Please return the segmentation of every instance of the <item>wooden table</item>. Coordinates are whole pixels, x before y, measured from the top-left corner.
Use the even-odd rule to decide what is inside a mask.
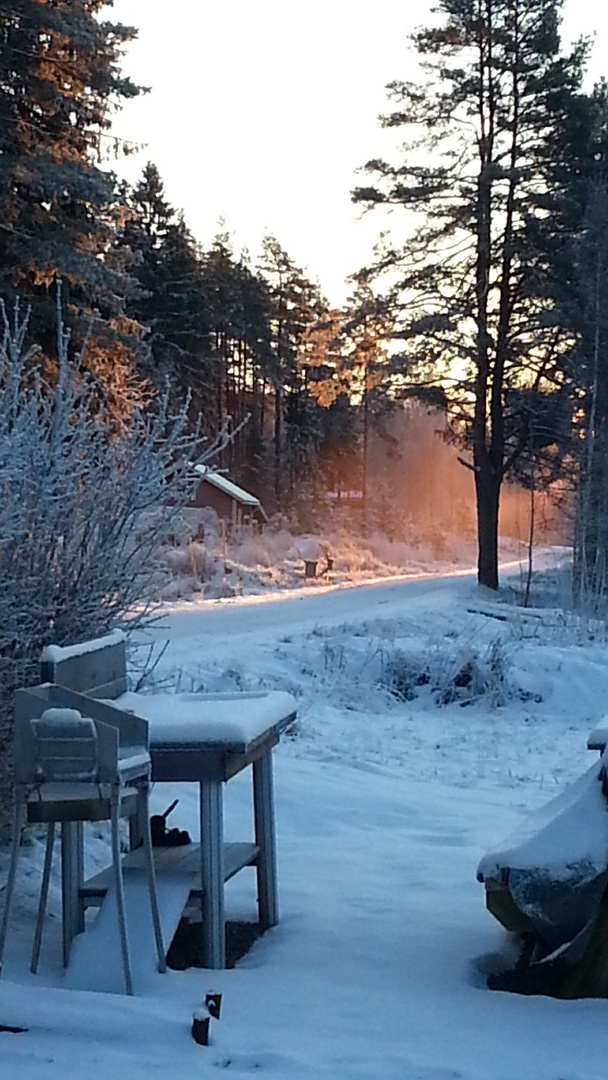
[[[225,967],[225,927],[224,882],[245,866],[254,865],[256,869],[259,922],[264,931],[278,922],[278,896],[272,754],[282,732],[296,717],[296,703],[291,694],[278,691],[252,693],[193,695],[143,695],[127,693],[112,702],[113,706],[136,713],[148,721],[153,783],[196,782],[199,786],[200,845],[198,852],[200,880],[204,965],[217,969]],[[223,845],[223,784],[250,766],[252,773],[254,820],[254,843]]]
[[[246,865],[256,865],[259,921],[263,931],[278,922],[278,896],[272,753],[282,731],[295,719],[295,702],[291,695],[281,692],[270,692],[258,695],[208,695],[188,702],[191,719],[174,725],[160,718],[161,701],[151,697],[149,708],[143,698],[141,714],[149,721],[153,782],[197,782],[199,786],[201,899],[204,964],[210,968],[225,968],[224,880]],[[255,845],[240,845],[242,862],[226,866],[223,836],[223,784],[249,766],[252,771]],[[221,728],[223,720],[230,717],[232,711],[252,710],[255,714],[239,731],[226,729],[224,736],[212,730],[214,726]]]

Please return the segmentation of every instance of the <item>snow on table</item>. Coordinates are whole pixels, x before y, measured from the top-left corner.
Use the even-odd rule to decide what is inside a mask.
[[[514,1080],[606,1080],[608,1031],[606,1000],[561,1000],[487,991],[487,959],[505,940],[502,931],[485,910],[473,876],[481,854],[510,832],[516,820],[587,767],[585,741],[608,699],[608,653],[604,643],[560,640],[544,628],[518,643],[517,667],[543,695],[542,703],[513,696],[501,708],[437,706],[429,694],[397,706],[375,696],[373,710],[358,681],[346,706],[343,680],[320,678],[309,662],[312,627],[350,624],[346,649],[361,643],[353,624],[390,617],[401,636],[404,616],[422,643],[439,641],[445,625],[465,631],[471,583],[416,582],[374,586],[263,603],[189,604],[170,617],[171,646],[163,663],[198,676],[202,656],[223,671],[238,660],[243,678],[283,677],[293,686],[294,660],[300,660],[302,732],[280,755],[276,789],[280,838],[281,924],[233,971],[149,973],[141,996],[67,992],[63,987],[59,937],[49,931],[38,977],[28,971],[42,860],[41,842],[23,848],[22,904],[8,947],[0,994],[0,1021],[29,1027],[28,1034],[0,1034],[1,1076],[23,1080],[86,1080],[217,1077],[305,1080],[405,1080]],[[211,987],[224,993],[222,1021],[213,1025],[209,1048],[198,1047],[190,1035],[192,1011]],[[174,796],[180,796],[180,823],[194,835],[199,821],[198,795],[193,785],[159,785],[153,796],[153,812],[160,813]],[[229,836],[236,836],[250,813],[250,786],[235,783],[227,815]],[[237,875],[230,886],[229,915],[235,919],[249,908],[251,887],[247,875]],[[91,834],[88,857],[100,871],[109,859],[106,843]],[[59,865],[55,866],[50,902],[59,913]]]
[[[142,695],[131,691],[108,703],[125,711],[130,711],[147,720],[150,726],[150,740],[152,747],[168,743],[189,746],[200,746],[206,744],[219,744],[239,752],[244,751],[274,728],[285,725],[296,713],[296,701],[291,694],[281,691],[263,691],[228,694],[164,694]]]

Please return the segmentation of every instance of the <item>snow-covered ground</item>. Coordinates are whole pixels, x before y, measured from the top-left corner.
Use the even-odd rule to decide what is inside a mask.
[[[185,1078],[218,1075],[351,1080],[605,1080],[608,1057],[608,1001],[562,1001],[489,992],[484,979],[506,935],[484,909],[483,890],[474,877],[480,857],[593,762],[585,737],[604,715],[608,698],[608,656],[605,630],[554,607],[522,609],[507,587],[499,600],[479,592],[470,573],[441,578],[421,577],[349,587],[326,586],[212,602],[199,599],[170,606],[155,637],[170,641],[152,676],[156,684],[186,690],[283,688],[297,695],[299,710],[297,729],[276,748],[275,769],[281,919],[233,970],[153,973],[137,998],[61,989],[57,880],[38,977],[29,974],[27,960],[40,877],[40,840],[26,850],[0,993],[0,1024],[28,1027],[24,1034],[0,1033],[0,1076],[19,1080]],[[248,838],[251,818],[249,777],[241,773],[226,789],[226,838]],[[157,811],[180,796],[171,823],[197,833],[197,793],[186,785],[162,785],[153,794]],[[223,992],[222,1020],[212,1024],[212,1045],[200,1048],[190,1037],[192,1011],[212,988]],[[231,881],[226,895],[229,918],[255,917],[254,880],[247,870]],[[107,860],[106,840],[93,836],[87,855],[92,867]],[[0,880],[4,880],[7,858],[0,859]]]

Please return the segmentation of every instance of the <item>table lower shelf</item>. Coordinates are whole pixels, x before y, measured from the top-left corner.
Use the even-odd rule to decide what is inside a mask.
[[[154,853],[155,870],[159,880],[164,875],[171,875],[177,872],[182,876],[191,873],[190,896],[201,897],[200,864],[200,843],[193,843],[179,847],[157,847],[153,849]],[[261,850],[255,843],[233,842],[224,844],[224,882],[230,880],[234,875],[247,866],[255,865]],[[84,883],[80,890],[80,895],[86,907],[100,906],[113,879],[113,867],[107,867]],[[144,849],[140,847],[126,855],[123,860],[123,869],[127,879],[130,871],[137,870],[145,871]]]

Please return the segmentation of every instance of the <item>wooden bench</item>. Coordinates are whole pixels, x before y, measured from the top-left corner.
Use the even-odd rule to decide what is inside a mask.
[[[138,694],[127,692],[126,647],[124,637],[116,633],[69,648],[46,647],[41,660],[41,681],[54,685],[68,706],[84,695],[89,702],[88,716],[103,718],[104,709],[118,710],[148,722],[153,783],[195,781],[199,786],[200,824],[200,844],[182,856],[191,868],[192,886],[201,901],[204,963],[209,968],[225,968],[225,935],[224,882],[245,866],[256,867],[259,922],[263,931],[278,922],[278,898],[272,762],[272,751],[284,729],[295,720],[296,704],[292,695],[279,691],[248,693],[192,695],[168,694]],[[223,784],[249,766],[253,773],[254,835],[252,843],[223,845]],[[77,903],[93,903],[105,886],[100,878],[80,884]],[[162,864],[172,865],[171,858],[158,859],[159,890],[162,894]]]

